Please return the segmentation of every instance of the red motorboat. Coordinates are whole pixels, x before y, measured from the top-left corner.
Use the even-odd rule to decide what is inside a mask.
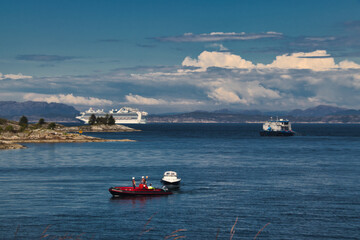
[[[113,187],[109,188],[109,192],[114,196],[112,197],[131,196],[152,196],[165,195],[169,195],[173,193],[166,188],[161,188],[163,189],[156,188],[150,189],[146,187],[142,186],[138,187]]]

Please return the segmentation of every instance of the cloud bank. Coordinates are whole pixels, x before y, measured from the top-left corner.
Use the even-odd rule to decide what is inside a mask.
[[[51,95],[43,94],[29,93],[24,95],[24,100],[39,101],[41,101],[49,103],[62,103],[72,105],[98,106],[109,105],[113,104],[113,102],[109,100],[90,97],[75,96],[72,94],[65,94]]]
[[[190,67],[198,67],[203,71],[210,67],[228,68],[237,69],[307,69],[315,71],[323,71],[339,69],[360,69],[360,65],[354,62],[345,60],[336,64],[334,59],[324,50],[318,50],[306,53],[302,52],[282,55],[277,57],[271,64],[254,64],[250,61],[243,59],[239,56],[228,52],[211,52],[205,51],[200,54],[196,60],[189,57],[186,57],[182,63],[183,66]]]
[[[9,79],[13,80],[24,79],[30,79],[33,77],[31,76],[27,76],[20,73],[16,74],[4,74],[0,73],[0,80]]]
[[[76,57],[68,56],[50,55],[34,54],[31,54],[27,55],[18,55],[16,58],[17,60],[30,61],[50,62],[59,62],[63,61],[70,60],[74,59]]]
[[[202,90],[207,100],[203,101],[208,105],[227,107],[248,108],[275,110],[311,107],[320,104],[328,104],[347,107],[360,108],[360,65],[352,61],[344,60],[337,63],[333,57],[324,50],[317,50],[312,52],[301,52],[279,55],[269,64],[258,63],[256,64],[237,55],[227,52],[212,52],[204,51],[196,58],[186,57],[182,63],[183,67],[176,72],[154,72],[130,75],[134,81],[150,83],[159,85],[172,84],[176,85],[183,84]]]
[[[197,34],[190,33],[186,33],[182,35],[178,36],[159,37],[153,38],[159,41],[166,42],[205,42],[228,41],[240,41],[260,39],[267,38],[281,38],[284,34],[275,32],[257,33],[250,33],[240,32],[242,33],[230,32],[227,33],[223,32],[213,32],[209,33]]]
[[[125,96],[126,102],[123,104],[128,104],[133,105],[131,104],[140,105],[199,105],[203,104],[201,101],[185,99],[181,99],[169,100],[160,99],[145,97],[138,95],[134,95],[130,93],[131,94],[129,94]]]
[[[325,50],[316,50],[309,52],[297,52],[278,55],[269,63],[255,63],[231,52],[202,52],[195,58],[185,57],[179,66],[144,67],[124,69],[119,68],[107,73],[97,73],[92,75],[74,76],[44,77],[40,78],[20,75],[11,76],[6,75],[7,78],[12,77],[17,81],[0,81],[0,97],[13,100],[15,96],[24,96],[23,100],[29,100],[64,103],[79,106],[100,106],[129,105],[152,112],[176,112],[198,110],[214,110],[222,108],[272,110],[285,110],[311,107],[321,104],[360,109],[360,64],[347,60],[338,61]],[[0,75],[1,79],[5,79],[5,75]],[[33,92],[35,85],[37,94]],[[50,94],[55,92],[59,94]]]

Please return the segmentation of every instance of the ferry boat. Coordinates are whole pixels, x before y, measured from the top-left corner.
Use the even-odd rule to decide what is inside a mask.
[[[86,124],[88,124],[91,115],[93,114],[97,117],[105,117],[108,113],[108,115],[112,115],[115,120],[115,124],[145,124],[147,119],[143,118],[148,115],[148,113],[143,111],[139,111],[138,109],[128,107],[124,107],[119,109],[113,109],[106,113],[103,109],[93,110],[95,109],[91,108],[88,110],[79,114],[81,115],[75,118],[81,121],[82,121]]]
[[[272,118],[268,121],[266,121],[263,125],[263,130],[259,132],[261,136],[292,136],[296,133],[293,131],[292,132],[291,123],[286,119],[280,119],[272,120]]]

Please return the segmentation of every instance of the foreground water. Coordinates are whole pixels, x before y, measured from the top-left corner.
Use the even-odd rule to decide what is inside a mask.
[[[359,183],[360,167],[360,125],[321,125],[299,124],[292,127],[301,134],[290,138],[260,137],[258,132],[262,125],[256,124],[149,124],[137,127],[144,131],[132,133],[97,133],[92,136],[114,139],[131,138],[138,142],[75,143],[61,144],[26,144],[29,149],[5,151],[0,151],[0,239],[51,239],[65,237],[88,239],[163,239],[175,230],[187,229],[174,234],[191,239],[217,239],[229,239],[229,233],[237,218],[233,239],[252,239],[265,224],[270,223],[259,235],[257,239],[359,239],[360,227],[360,187]],[[109,186],[131,186],[131,177],[148,176],[153,185],[160,187],[160,179],[165,170],[175,170],[183,180],[180,190],[169,196],[146,198],[130,198],[112,199],[108,191]]]

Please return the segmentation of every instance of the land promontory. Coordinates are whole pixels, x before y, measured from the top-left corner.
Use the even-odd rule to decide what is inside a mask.
[[[85,142],[96,142],[119,141],[134,141],[127,139],[104,139],[85,135],[82,133],[91,132],[132,132],[137,130],[121,125],[103,125],[81,126],[76,126],[68,127],[58,124],[53,123],[31,124],[20,124],[17,122],[4,119],[0,119],[0,149],[16,149],[25,148],[24,146],[18,143],[57,143],[64,142],[62,143]]]

